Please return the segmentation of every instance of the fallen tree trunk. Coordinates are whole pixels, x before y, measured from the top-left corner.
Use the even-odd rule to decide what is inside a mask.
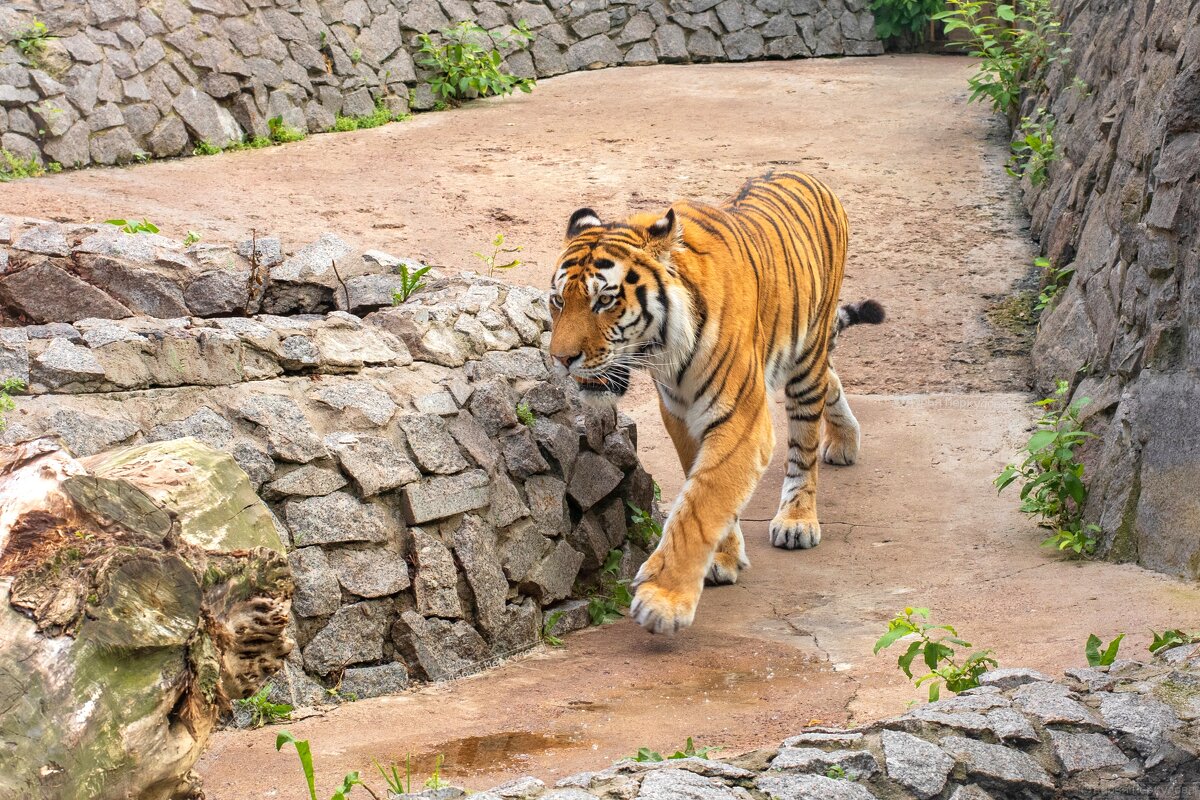
[[[76,460],[54,439],[42,438],[0,450],[0,797],[45,800],[105,799],[170,800],[198,795],[191,772],[221,712],[231,700],[249,696],[279,667],[292,646],[285,635],[293,587],[277,528],[233,458],[190,439],[142,445]]]

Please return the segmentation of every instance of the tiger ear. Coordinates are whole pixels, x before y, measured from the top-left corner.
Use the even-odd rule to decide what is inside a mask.
[[[578,235],[587,228],[598,227],[603,225],[597,213],[590,208],[580,208],[572,214],[568,223],[567,236],[568,240]]]
[[[648,241],[647,249],[656,253],[668,253],[672,247],[682,236],[673,207],[668,209],[665,215],[647,227]]]

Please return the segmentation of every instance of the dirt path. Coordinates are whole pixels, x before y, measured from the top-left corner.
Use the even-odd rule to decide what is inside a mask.
[[[651,638],[626,621],[570,636],[564,649],[534,652],[482,676],[347,705],[288,727],[311,740],[325,786],[345,772],[413,754],[423,778],[435,753],[446,753],[448,777],[477,789],[524,772],[552,779],[649,746],[666,751],[690,736],[737,751],[774,742],[813,720],[844,722],[900,712],[917,694],[887,657],[871,657],[871,643],[904,604],[927,605],[1007,662],[1057,670],[1080,662],[1086,635],[1129,631],[1125,648],[1144,651],[1148,626],[1172,627],[1200,616],[1200,589],[1132,567],[1065,562],[1037,547],[1041,536],[989,482],[1024,437],[1029,421],[1021,338],[988,322],[987,310],[1026,277],[1033,255],[1010,181],[1003,175],[1004,131],[979,106],[965,106],[966,60],[918,56],[611,70],[546,80],[532,96],[477,104],[372,131],[316,137],[291,147],[114,170],[96,170],[4,186],[0,207],[11,213],[75,219],[146,215],[174,235],[195,228],[212,240],[240,239],[252,225],[300,244],[330,229],[366,245],[459,267],[497,231],[526,246],[527,265],[509,278],[545,286],[571,210],[587,204],[610,216],[662,207],[679,196],[718,201],[750,176],[777,165],[800,166],[836,186],[855,226],[844,297],[878,297],[889,309],[888,325],[851,331],[838,346],[838,366],[864,423],[864,458],[855,468],[822,470],[821,506],[826,538],[816,551],[776,552],[764,539],[780,486],[780,455],[745,517],[752,568],[739,585],[705,592],[696,627],[673,639]],[[200,766],[211,800],[305,797],[294,755],[273,752],[273,730],[220,733]],[[626,407],[641,424],[641,455],[670,498],[680,484],[679,470],[644,381]]]

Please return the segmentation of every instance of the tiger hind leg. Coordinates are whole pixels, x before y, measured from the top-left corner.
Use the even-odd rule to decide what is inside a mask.
[[[831,371],[823,366],[813,369],[799,369],[788,382],[785,391],[789,439],[787,462],[779,510],[769,527],[770,539],[774,546],[787,549],[805,549],[814,547],[820,542],[821,532],[816,510],[816,490],[818,463],[819,428],[824,410]]]
[[[860,446],[860,426],[849,405],[839,378],[831,366],[828,370],[828,385],[820,432],[820,452],[823,462],[835,465],[852,465],[857,459]]]
[[[744,540],[740,526],[740,520],[735,519],[725,536],[719,544],[712,563],[706,576],[706,582],[712,585],[726,585],[736,583],[741,570],[749,567],[750,563],[745,551]]]

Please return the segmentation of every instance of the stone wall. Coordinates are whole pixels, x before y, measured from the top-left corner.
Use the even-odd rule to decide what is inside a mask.
[[[1049,92],[1023,98],[1023,113],[1046,107],[1056,116],[1055,140],[1062,159],[1051,166],[1048,181],[1040,187],[1025,186],[1035,235],[1055,266],[1073,265],[1076,273],[1054,308],[1042,317],[1033,353],[1039,387],[1047,391],[1058,377],[1072,382],[1073,397],[1091,397],[1088,427],[1101,437],[1085,454],[1091,490],[1085,516],[1103,528],[1102,553],[1172,574],[1200,578],[1200,404],[1200,92],[1200,7],[1190,0],[1064,0],[1059,4],[1074,52],[1048,76]],[[1087,84],[1086,92],[1072,82],[1076,76]]]
[[[280,115],[289,126],[307,132],[330,131],[337,115],[367,116],[380,102],[392,111],[431,109],[435,105],[416,57],[417,36],[469,18],[491,31],[525,20],[537,36],[530,50],[508,55],[507,66],[516,75],[541,78],[601,66],[882,53],[866,0],[476,0],[165,0],[151,4],[129,0],[19,0],[0,7],[0,34],[9,40],[38,18],[57,36],[33,62],[12,44],[0,51],[0,146],[17,155],[71,166],[124,163],[140,158],[188,155],[201,139],[217,147],[268,133],[267,120]]]
[[[331,234],[287,256],[270,237],[230,247],[180,244],[157,236],[123,234],[112,226],[74,226],[0,219],[0,294],[8,310],[8,327],[0,327],[0,377],[18,377],[30,387],[8,419],[5,442],[54,433],[81,457],[122,445],[190,436],[232,455],[276,517],[295,577],[293,650],[281,692],[297,705],[327,700],[327,687],[360,697],[399,690],[412,678],[441,681],[538,644],[546,614],[562,610],[556,633],[588,625],[586,600],[610,551],[621,549],[621,575],[630,577],[646,554],[627,541],[628,507],[653,508],[653,482],[637,461],[635,428],[629,419],[580,406],[574,385],[551,378],[542,352],[550,321],[542,292],[472,275],[433,282],[399,307],[391,307],[392,256],[352,251]],[[41,297],[11,285],[32,272]],[[270,313],[260,313],[246,294],[258,295]],[[356,305],[365,286],[379,297]]]
[[[1028,669],[998,669],[983,675],[980,687],[935,703],[918,705],[902,716],[854,729],[810,728],[791,737],[777,747],[726,760],[692,758],[652,763],[622,761],[606,769],[564,778],[553,789],[530,777],[470,796],[479,800],[591,800],[597,798],[731,800],[1019,800],[1050,798],[1069,800],[1194,800],[1200,796],[1200,644],[1169,650],[1149,665],[1123,660],[1109,667],[1072,669],[1059,682]]]

